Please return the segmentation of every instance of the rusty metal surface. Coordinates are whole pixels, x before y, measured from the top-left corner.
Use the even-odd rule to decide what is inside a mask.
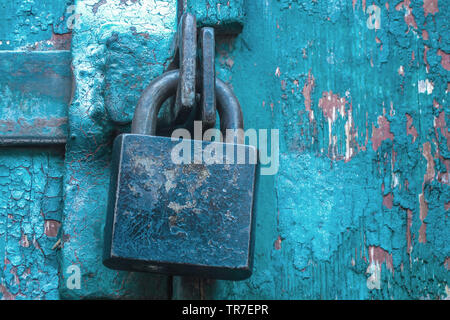
[[[193,140],[183,135],[183,140],[155,136],[158,113],[164,101],[173,95],[182,77],[181,71],[173,70],[165,73],[151,82],[144,91],[135,110],[130,134],[119,135],[115,140],[113,148],[111,178],[104,241],[103,263],[107,267],[118,270],[139,271],[235,280],[241,280],[251,276],[253,253],[253,204],[255,189],[256,163],[251,163],[250,159],[256,159],[256,147],[250,146]],[[237,98],[226,84],[217,79],[218,104],[222,131],[229,135],[228,128],[243,132],[242,112]],[[175,160],[181,151],[183,155],[180,160]],[[238,133],[236,142],[241,142]]]
[[[211,128],[215,126],[216,118],[216,113],[215,72],[215,37],[213,28],[205,27],[200,30],[199,40],[201,51],[200,76],[201,86],[201,101],[200,105],[201,119],[205,128]]]
[[[104,265],[116,269],[142,271],[215,278],[240,280],[250,276],[252,264],[252,237],[253,217],[252,213],[256,165],[248,164],[173,164],[170,151],[181,143],[170,138],[131,134],[123,134],[116,139],[113,151],[111,188],[106,227]],[[216,148],[224,148],[227,144],[184,140],[194,156],[195,149],[199,148],[203,150],[212,145]],[[256,151],[252,146],[227,145],[236,148],[235,153],[244,151],[254,155]]]
[[[178,55],[179,61],[180,79],[177,90],[176,97],[174,101],[174,105],[171,110],[172,114],[172,118],[176,124],[184,124],[194,108],[196,101],[196,89],[197,67],[197,31],[196,18],[192,14],[186,13],[181,16],[179,24],[177,36],[178,42]]]

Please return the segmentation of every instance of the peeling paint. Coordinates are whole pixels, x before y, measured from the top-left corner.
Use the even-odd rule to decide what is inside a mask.
[[[259,200],[258,215],[263,211],[267,218],[260,218],[256,236],[255,275],[243,284],[219,283],[211,296],[218,298],[243,297],[329,299],[343,298],[384,299],[444,299],[448,275],[443,263],[449,255],[447,214],[450,201],[446,181],[448,150],[447,107],[448,77],[441,51],[448,52],[449,40],[445,28],[448,13],[435,9],[429,1],[403,1],[376,3],[381,9],[380,29],[367,29],[366,1],[303,2],[295,0],[280,0],[270,4],[249,3],[245,28],[235,47],[248,49],[235,54],[232,82],[246,113],[258,114],[257,120],[250,116],[245,125],[263,125],[282,128],[282,143],[279,175],[273,181],[265,180],[267,194],[275,192],[277,201]],[[252,109],[261,102],[274,103],[275,108]],[[264,61],[247,62],[255,57],[254,52],[263,53]]]
[[[311,94],[314,88],[314,77],[311,73],[311,70],[308,71],[308,77],[305,83],[303,88],[302,93],[304,97],[304,103],[306,111],[309,113],[309,118],[311,122],[314,118],[314,113],[312,109],[311,111]]]
[[[245,14],[238,17],[244,27],[240,35],[232,39],[218,37],[217,73],[232,85],[242,104],[247,127],[279,128],[281,141],[280,173],[275,177],[262,177],[262,197],[258,198],[255,272],[251,279],[238,283],[218,281],[213,284],[198,281],[197,291],[188,286],[174,287],[174,297],[192,297],[196,293],[213,298],[418,299],[448,298],[449,243],[448,236],[450,149],[448,125],[449,60],[448,13],[443,3],[436,0],[375,2],[334,0],[328,3],[293,0],[279,0],[270,2],[246,1]],[[167,279],[104,270],[92,249],[99,246],[109,176],[108,163],[113,125],[111,121],[128,122],[141,88],[156,74],[161,73],[170,55],[165,41],[152,53],[154,27],[163,26],[169,40],[175,22],[163,22],[171,4],[167,1],[154,16],[149,8],[150,4],[137,1],[114,3],[101,0],[79,0],[76,7],[82,18],[81,28],[71,33],[64,25],[68,17],[58,2],[52,22],[30,12],[29,6],[40,7],[37,1],[27,1],[12,24],[18,33],[0,36],[0,49],[65,50],[71,46],[77,86],[69,117],[71,137],[65,162],[65,217],[61,238],[65,240],[63,250],[50,250],[56,243],[61,183],[60,155],[30,154],[13,162],[6,153],[0,167],[4,218],[0,224],[0,236],[13,235],[13,242],[0,241],[0,261],[4,261],[0,291],[3,299],[57,297],[55,251],[60,253],[61,273],[60,290],[65,298],[97,297],[167,297]],[[65,269],[76,262],[82,269],[82,289],[78,291],[65,289]],[[382,11],[379,29],[366,29],[367,5],[378,5]],[[204,15],[230,12],[226,2],[220,6],[197,8]],[[48,285],[35,289],[25,282],[33,277]],[[18,216],[29,209],[37,221],[20,220]],[[174,190],[169,171],[161,188]],[[29,185],[32,180],[42,193],[30,194]],[[169,222],[174,226],[179,222],[173,214]],[[33,207],[30,200],[44,196]],[[188,204],[173,203],[174,208]]]
[[[424,13],[425,17],[429,14],[435,15],[438,11],[439,13],[438,4],[438,0],[423,0],[423,5]]]
[[[440,48],[437,53],[437,55],[441,57],[441,65],[445,70],[450,71],[450,54],[448,54],[442,50]]]
[[[165,64],[171,56],[170,46],[176,27],[176,1],[116,1],[80,0],[75,3],[75,13],[79,15],[79,28],[73,29],[72,42],[73,67],[76,84],[72,103],[69,108],[69,128],[71,136],[66,147],[64,190],[64,220],[62,226],[63,240],[62,247],[59,251],[61,269],[59,287],[61,297],[66,299],[95,298],[141,298],[163,299],[168,297],[168,282],[165,276],[137,273],[121,272],[108,269],[102,265],[103,230],[110,177],[111,143],[117,123],[126,123],[131,119],[133,111],[141,92],[151,79],[162,72]],[[80,290],[72,290],[65,285],[71,274],[64,272],[75,263],[80,266],[81,286]],[[151,162],[140,161],[143,167],[151,166]]]
[[[412,135],[412,143],[414,143],[418,136],[418,133],[416,129],[413,125],[413,121],[412,117],[408,114],[406,114],[407,121],[406,126],[406,131],[407,135]]]
[[[404,18],[405,23],[409,26],[411,26],[415,29],[419,28],[418,27],[416,22],[415,17],[412,12],[412,8],[410,7],[411,3],[411,1],[409,0],[402,0],[404,1],[398,3],[395,7],[396,10],[399,11],[403,9],[405,11]]]
[[[383,116],[379,116],[377,120],[378,126],[378,128],[373,125],[372,126],[372,139],[371,137],[373,151],[374,150],[375,152],[380,147],[382,142],[385,140],[392,140],[394,139],[394,135],[392,133],[390,129],[390,122]]]

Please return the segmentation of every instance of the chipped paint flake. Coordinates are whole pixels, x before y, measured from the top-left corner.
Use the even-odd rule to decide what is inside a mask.
[[[315,81],[314,77],[311,73],[311,70],[309,70],[307,79],[302,90],[302,93],[304,97],[304,103],[306,111],[309,113],[309,118],[311,122],[314,118],[314,113],[311,107],[312,104],[311,95],[315,85]]]
[[[438,4],[438,0],[423,0],[423,5],[424,13],[425,17],[429,14],[435,15],[438,11],[439,13]]]
[[[406,131],[407,135],[412,135],[412,143],[414,143],[415,142],[417,137],[418,137],[418,133],[416,129],[413,125],[413,118],[408,114],[406,114],[407,121],[406,126]]]
[[[394,136],[390,130],[390,122],[383,116],[379,116],[377,121],[378,123],[378,128],[373,125],[372,126],[372,139],[371,137],[373,151],[377,151],[381,144],[384,140],[393,140]]]
[[[441,57],[441,65],[445,70],[450,71],[450,54],[447,53],[440,49],[439,49],[437,53],[437,55]]]

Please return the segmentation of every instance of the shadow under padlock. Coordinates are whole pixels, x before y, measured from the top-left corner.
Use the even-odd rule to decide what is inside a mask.
[[[167,137],[155,136],[157,116],[163,102],[175,94],[180,78],[180,70],[172,70],[155,79],[144,91],[136,108],[132,124],[132,133],[119,135],[114,141],[112,161],[112,171],[106,224],[103,263],[111,269],[159,273],[231,280],[242,280],[248,278],[252,271],[254,242],[253,238],[254,220],[253,210],[257,159],[256,147],[243,145],[243,118],[239,102],[229,87],[221,80],[215,78],[215,90],[221,130],[227,143],[185,139],[181,140]],[[215,161],[201,161],[207,150],[213,150]],[[225,129],[241,129],[230,132]]]

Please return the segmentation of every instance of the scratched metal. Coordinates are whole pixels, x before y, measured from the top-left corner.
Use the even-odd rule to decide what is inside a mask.
[[[197,57],[197,31],[196,18],[192,14],[186,13],[181,16],[177,33],[178,45],[178,53],[180,74],[180,78],[174,103],[171,109],[171,117],[176,124],[184,124],[194,108],[196,100]]]
[[[253,205],[256,165],[248,162],[250,154],[255,155],[256,150],[253,146],[234,145],[235,151],[246,152],[247,158],[245,164],[174,164],[171,157],[171,150],[181,142],[165,137],[129,134],[123,134],[116,139],[113,150],[112,175],[105,240],[104,264],[110,268],[184,275],[195,275],[201,277],[240,280],[247,278],[251,275],[252,259],[252,249]],[[208,147],[223,148],[227,144],[211,142],[185,140],[186,145],[194,156],[194,151],[208,150]],[[224,149],[223,154],[224,161],[226,156]]]
[[[206,27],[200,30],[199,39],[201,57],[200,70],[200,76],[202,84],[201,87],[201,118],[204,128],[206,129],[215,127],[216,117],[216,99],[215,90],[216,92],[215,83],[215,41],[214,28]]]

